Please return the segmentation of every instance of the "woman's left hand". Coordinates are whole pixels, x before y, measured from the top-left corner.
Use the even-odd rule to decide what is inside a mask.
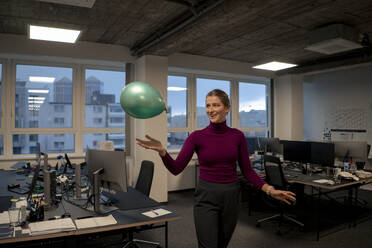
[[[280,190],[279,190],[274,189],[270,191],[270,195],[271,197],[284,202],[289,205],[290,205],[296,201],[295,195],[296,196],[293,192]]]

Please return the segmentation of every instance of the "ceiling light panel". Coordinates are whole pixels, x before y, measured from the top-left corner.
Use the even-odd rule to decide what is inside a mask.
[[[30,82],[48,83],[52,83],[56,80],[55,79],[54,77],[50,77],[34,76],[30,76],[29,79]]]
[[[284,63],[282,62],[273,61],[268,63],[255,66],[252,68],[259,69],[268,70],[272,71],[276,71],[293,67],[298,66],[295,64]]]
[[[56,28],[40,26],[30,25],[29,28],[29,35],[30,39],[42,40],[59,42],[74,43],[75,43],[81,31],[77,30],[64,29],[60,28]]]
[[[36,0],[42,2],[46,2],[58,4],[68,5],[81,7],[92,8],[96,0]]]

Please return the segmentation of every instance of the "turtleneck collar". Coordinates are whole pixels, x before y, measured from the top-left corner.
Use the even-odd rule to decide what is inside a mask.
[[[229,129],[229,128],[226,124],[226,119],[224,122],[218,123],[214,123],[210,122],[209,126],[206,128],[213,133],[224,133],[228,131]]]

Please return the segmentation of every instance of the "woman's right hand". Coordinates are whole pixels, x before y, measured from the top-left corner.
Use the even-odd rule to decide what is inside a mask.
[[[153,138],[148,135],[144,136],[149,140],[143,140],[136,138],[137,144],[147,149],[151,149],[156,151],[159,152],[160,155],[163,156],[166,154],[166,148],[165,150],[161,143],[161,142]]]

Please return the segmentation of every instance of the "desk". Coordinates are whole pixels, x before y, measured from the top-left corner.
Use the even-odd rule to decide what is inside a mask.
[[[358,198],[358,191],[359,187],[365,184],[372,183],[372,179],[362,179],[358,181],[343,182],[338,184],[332,185],[321,184],[314,182],[314,180],[321,179],[329,179],[323,174],[314,174],[310,176],[299,173],[301,172],[296,172],[285,170],[284,173],[287,177],[287,181],[290,183],[294,183],[309,186],[318,190],[317,199],[317,234],[316,239],[318,242],[320,235],[320,197],[329,193],[338,191],[343,190],[347,190],[348,192],[349,205],[351,209],[353,206],[352,198],[353,194],[353,190],[355,190],[355,197]],[[354,227],[356,224],[356,213],[353,217],[353,221]],[[328,190],[325,192],[321,190]]]
[[[146,230],[152,228],[165,228],[165,247],[168,247],[168,222],[176,220],[180,218],[178,214],[130,187],[128,187],[128,192],[124,193],[120,192],[115,195],[115,198],[119,200],[118,204],[119,210],[116,210],[110,213],[115,217],[117,224],[113,225],[83,229],[79,229],[72,231],[55,233],[51,234],[19,236],[15,237],[9,237],[0,239],[0,247],[5,245],[8,247],[18,245],[18,242],[26,242],[59,239],[65,239],[70,242],[68,246],[79,247],[77,240],[88,235],[96,235],[105,232],[115,233],[128,232],[129,234],[139,230]],[[79,217],[93,215],[94,213],[90,211],[82,209],[67,202],[64,202],[63,205],[59,204],[58,208],[49,210],[45,212],[45,219],[48,219],[50,216],[59,215],[65,211],[71,213],[71,217],[74,221]],[[4,195],[5,191],[7,195],[12,195],[12,193],[5,190],[8,182],[14,182],[16,179],[16,173],[9,171],[0,171],[0,178],[2,179],[0,183],[0,195]],[[154,209],[154,207],[161,208],[171,211],[173,213],[153,218],[149,218],[141,213]]]

